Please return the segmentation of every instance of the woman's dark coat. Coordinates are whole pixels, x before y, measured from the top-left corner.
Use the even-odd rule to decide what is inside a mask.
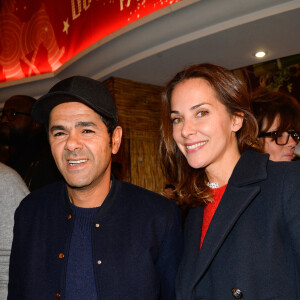
[[[203,207],[197,207],[190,210],[185,226],[185,246],[183,258],[177,277],[177,300],[229,300],[234,299],[257,300],[293,300],[300,299],[300,164],[296,162],[277,162],[269,161],[269,156],[256,153],[250,149],[244,153],[235,168],[229,182],[222,199],[209,227],[200,252],[199,249],[201,234]]]

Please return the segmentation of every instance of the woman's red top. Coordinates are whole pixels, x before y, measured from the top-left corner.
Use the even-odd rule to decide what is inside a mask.
[[[211,221],[216,210],[218,206],[225,191],[227,185],[224,185],[224,186],[217,188],[212,189],[213,195],[213,200],[215,200],[211,203],[209,203],[205,206],[204,211],[203,217],[202,230],[201,236],[200,247],[201,248],[203,241]]]

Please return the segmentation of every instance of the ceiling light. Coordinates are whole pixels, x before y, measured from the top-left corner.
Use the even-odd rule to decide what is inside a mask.
[[[259,51],[255,53],[255,56],[258,58],[263,58],[266,54],[267,53],[263,51]]]

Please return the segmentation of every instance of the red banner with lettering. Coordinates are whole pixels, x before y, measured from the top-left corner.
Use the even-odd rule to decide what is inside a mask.
[[[55,71],[72,57],[106,36],[154,12],[181,0],[62,0],[0,0],[0,82],[9,81]]]

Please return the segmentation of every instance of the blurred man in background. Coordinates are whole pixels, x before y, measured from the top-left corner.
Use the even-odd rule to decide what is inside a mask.
[[[46,132],[40,125],[33,120],[30,114],[32,107],[36,100],[30,96],[22,95],[16,95],[7,100],[0,114],[0,144],[6,147],[8,152],[6,157],[0,160],[18,172],[21,176],[30,190],[34,190],[44,185],[61,179],[60,173],[57,169],[51,154]]]

